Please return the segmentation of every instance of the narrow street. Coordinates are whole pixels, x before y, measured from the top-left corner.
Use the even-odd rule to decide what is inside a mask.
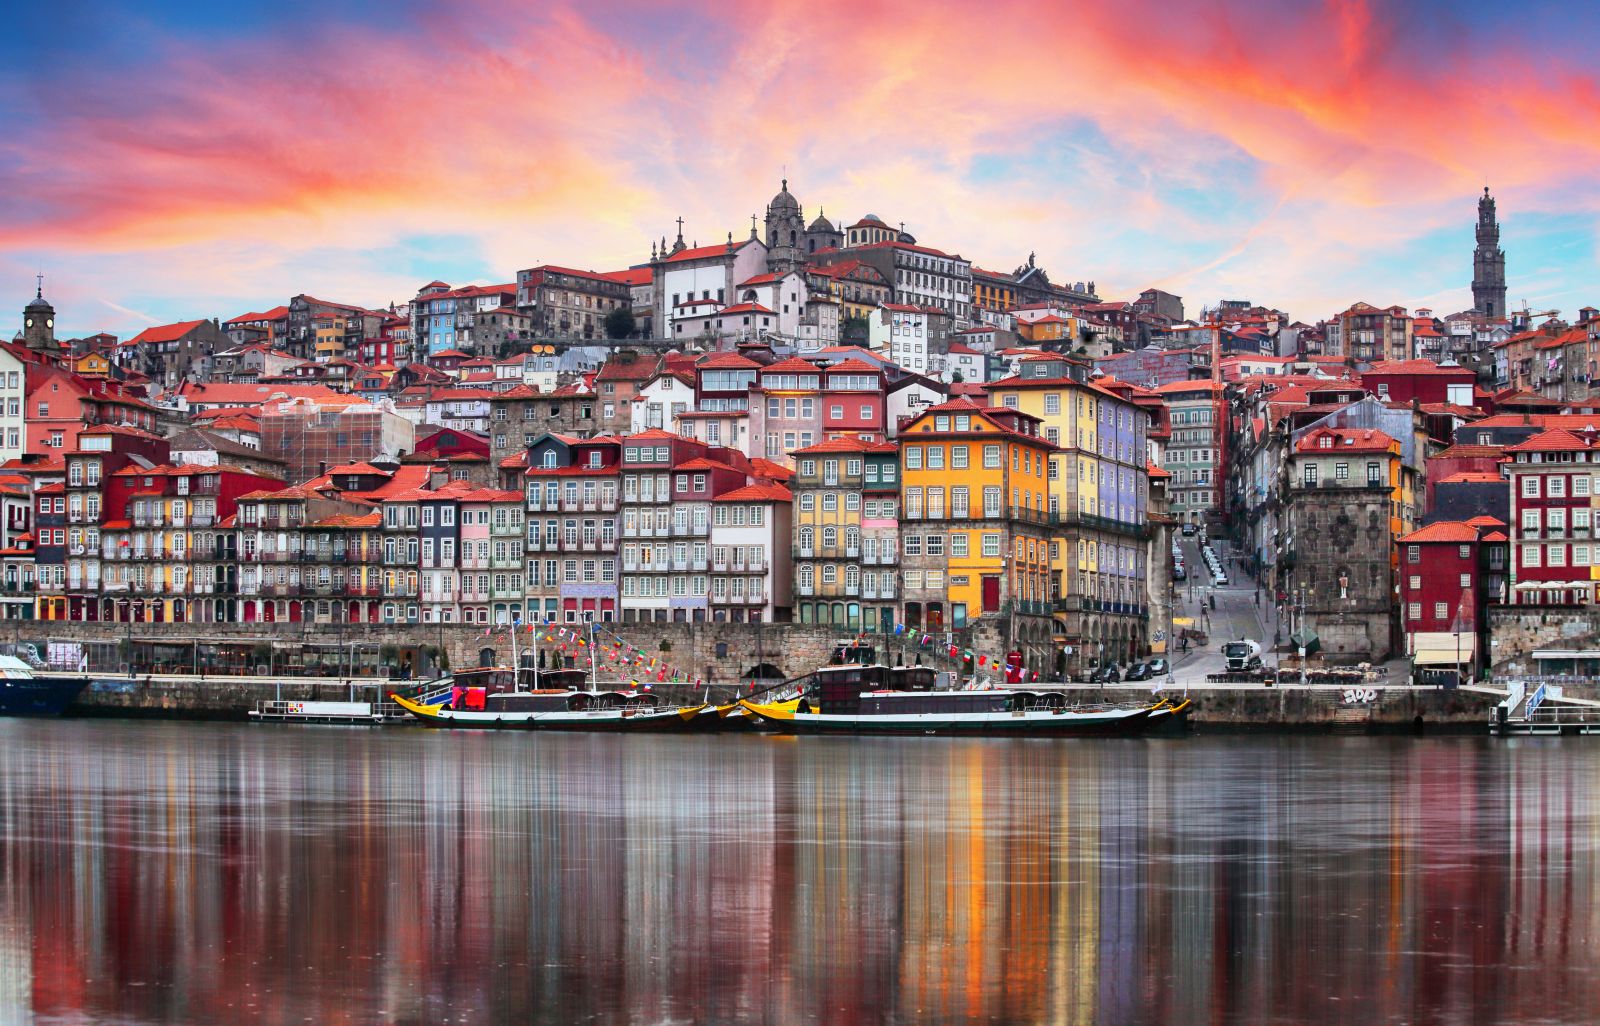
[[[1173,610],[1174,619],[1193,618],[1192,627],[1208,634],[1207,644],[1199,647],[1191,643],[1187,652],[1174,649],[1174,676],[1179,680],[1193,681],[1224,670],[1225,666],[1221,651],[1222,644],[1231,640],[1248,639],[1261,644],[1264,661],[1270,665],[1275,661],[1272,653],[1275,613],[1265,590],[1258,596],[1255,583],[1234,560],[1234,554],[1225,543],[1215,543],[1214,548],[1229,578],[1227,586],[1217,586],[1200,552],[1199,536],[1179,538],[1188,579],[1176,583]],[[1185,625],[1174,622],[1174,635],[1180,634]],[[1287,637],[1288,626],[1285,622],[1281,633]],[[1214,597],[1215,609],[1210,608]]]

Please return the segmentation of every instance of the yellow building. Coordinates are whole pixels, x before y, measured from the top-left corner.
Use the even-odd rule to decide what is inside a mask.
[[[1056,448],[1039,432],[1039,419],[1019,410],[982,407],[964,398],[928,408],[900,431],[901,509],[901,580],[904,591],[904,623],[934,631],[966,627],[980,615],[1010,612],[1041,620],[1014,633],[1014,640],[1032,667],[1048,659],[1049,567],[1048,459]]]
[[[1145,655],[1151,635],[1147,581],[1151,560],[1164,557],[1149,545],[1148,413],[1132,400],[1089,381],[1082,364],[1058,355],[1024,359],[1019,374],[989,384],[991,402],[1038,419],[1045,439],[1057,447],[1050,459],[1047,508],[1051,516],[1051,567],[1049,596],[1054,608],[1058,644],[1064,657],[1054,663],[1061,675],[1078,675],[1106,661],[1126,662]]]

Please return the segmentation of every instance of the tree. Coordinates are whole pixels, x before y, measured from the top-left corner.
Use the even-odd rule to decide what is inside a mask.
[[[870,332],[869,320],[865,317],[856,316],[845,319],[842,326],[842,340],[845,345],[867,346]]]
[[[954,370],[951,375],[951,379],[952,383],[962,383],[964,380],[964,376],[960,370]]]
[[[607,337],[614,340],[630,338],[635,332],[635,322],[631,310],[621,306],[612,309],[606,316],[604,322],[604,327]]]

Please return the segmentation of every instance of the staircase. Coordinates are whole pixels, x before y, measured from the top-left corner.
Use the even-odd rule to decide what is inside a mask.
[[[1331,719],[1329,733],[1336,735],[1365,735],[1370,727],[1372,705],[1341,706],[1335,710]]]

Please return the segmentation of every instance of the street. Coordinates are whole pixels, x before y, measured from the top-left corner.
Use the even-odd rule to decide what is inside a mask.
[[[1226,669],[1220,646],[1227,641],[1243,639],[1254,640],[1262,645],[1264,662],[1270,665],[1275,661],[1272,652],[1274,613],[1268,596],[1263,592],[1259,611],[1257,606],[1255,581],[1246,575],[1241,564],[1237,566],[1227,545],[1216,542],[1214,548],[1230,580],[1227,586],[1217,586],[1200,552],[1199,538],[1195,536],[1179,538],[1188,580],[1175,583],[1173,613],[1174,619],[1193,618],[1192,627],[1209,635],[1206,646],[1197,646],[1191,642],[1187,653],[1177,649],[1173,652],[1174,676],[1181,680],[1195,680]],[[1185,625],[1174,623],[1174,635],[1179,634]],[[1217,605],[1211,610],[1212,597]]]

